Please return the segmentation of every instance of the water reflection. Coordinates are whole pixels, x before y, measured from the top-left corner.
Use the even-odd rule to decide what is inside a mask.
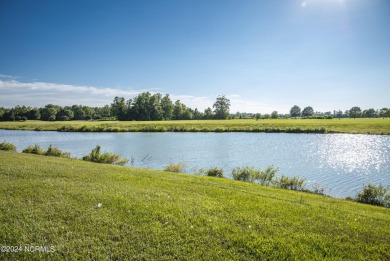
[[[339,172],[346,173],[358,172],[361,175],[369,175],[372,170],[380,171],[383,166],[388,165],[390,161],[389,156],[389,143],[384,139],[379,139],[375,136],[361,135],[326,135],[324,140],[319,145],[318,152],[317,154],[320,161],[321,167],[330,167]]]
[[[194,173],[196,169],[205,168],[216,166],[225,169],[225,175],[229,176],[233,167],[252,166],[258,168],[264,168],[272,164],[280,168],[279,174],[290,175],[298,175],[307,179],[307,189],[312,189],[313,184],[320,184],[328,194],[337,197],[354,196],[367,183],[390,185],[390,136],[351,135],[341,134],[299,134],[255,133],[68,133],[0,130],[0,142],[6,140],[16,145],[19,151],[34,143],[46,148],[51,144],[65,151],[71,152],[72,156],[80,158],[88,153],[98,144],[102,146],[103,150],[117,153],[128,159],[134,159],[134,166],[144,168],[163,169],[165,165],[172,163],[184,163],[188,173]]]

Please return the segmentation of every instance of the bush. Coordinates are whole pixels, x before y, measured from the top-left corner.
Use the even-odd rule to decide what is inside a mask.
[[[41,155],[45,155],[46,151],[40,147],[40,146],[36,144],[36,145],[33,146],[31,145],[22,151],[24,153],[28,153]]]
[[[178,163],[174,164],[167,164],[169,165],[165,166],[164,171],[180,173],[182,173],[184,169],[184,164],[182,163]]]
[[[237,167],[232,170],[232,177],[234,180],[250,182],[254,182],[252,181],[257,178],[257,174],[253,168],[247,167],[239,168],[241,167]]]
[[[258,172],[258,175],[255,179],[259,181],[260,184],[269,186],[272,183],[275,176],[279,169],[271,165],[272,166],[269,166],[264,170]]]
[[[274,182],[275,186],[281,188],[293,190],[297,190],[299,191],[304,189],[305,185],[305,180],[304,178],[300,178],[296,176],[295,176],[291,178],[287,176],[282,175],[281,177],[276,179]]]
[[[82,159],[86,161],[89,161],[97,163],[101,163],[119,165],[125,165],[128,161],[128,159],[123,158],[117,154],[105,152],[104,153],[100,153],[101,146],[97,145],[96,148],[91,151],[91,153],[83,157]]]
[[[16,151],[16,146],[12,144],[5,141],[1,143],[0,144],[0,150],[11,151],[17,152]]]
[[[207,176],[223,178],[224,177],[223,174],[224,173],[223,169],[215,167],[211,167],[211,168],[205,171],[205,173]]]
[[[363,190],[356,195],[356,201],[362,203],[375,205],[380,206],[390,207],[390,189],[385,187],[380,184],[380,185],[376,186],[372,184],[368,184],[367,186],[364,186]]]
[[[48,149],[45,154],[47,156],[53,156],[57,157],[70,158],[70,153],[68,152],[63,152],[59,149],[51,145],[50,145]]]

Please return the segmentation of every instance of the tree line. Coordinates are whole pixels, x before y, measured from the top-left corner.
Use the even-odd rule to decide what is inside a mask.
[[[333,111],[333,115],[330,111],[324,114],[332,117],[341,118],[365,118],[390,117],[390,108],[383,108],[379,110],[376,110],[372,108],[364,110],[357,106],[353,106],[350,110],[347,110],[344,112],[340,110],[336,111],[337,110]],[[319,114],[315,113],[313,108],[310,106],[306,107],[301,111],[300,107],[296,105],[294,105],[290,110],[290,117],[304,117],[309,118]]]
[[[156,121],[163,120],[222,119],[226,119],[230,117],[230,100],[224,95],[218,96],[212,107],[209,107],[202,112],[197,109],[193,109],[187,106],[177,99],[174,104],[167,93],[164,97],[161,93],[152,94],[149,92],[144,92],[131,99],[127,100],[123,97],[115,97],[111,105],[106,105],[103,107],[95,107],[79,105],[67,106],[62,107],[58,105],[49,104],[41,108],[24,106],[16,106],[12,108],[8,108],[0,107],[0,121],[40,120],[49,121],[87,120],[118,120],[127,121],[132,120],[147,121],[152,120]]]
[[[0,107],[0,121],[14,121],[33,120],[56,121],[81,120],[112,120],[131,121],[129,120],[144,121],[177,120],[198,120],[217,119],[240,118],[271,119],[296,117],[309,118],[364,118],[390,117],[390,108],[384,108],[377,110],[372,108],[364,110],[357,106],[355,106],[344,112],[340,110],[331,112],[315,112],[312,106],[307,106],[302,111],[299,106],[295,105],[291,108],[289,114],[279,114],[276,110],[270,114],[250,113],[240,113],[230,114],[230,100],[224,95],[219,95],[216,99],[212,107],[209,107],[202,112],[197,109],[193,109],[185,105],[180,100],[172,101],[167,93],[164,97],[161,93],[152,94],[149,92],[144,92],[131,99],[127,100],[123,97],[115,97],[111,104],[100,107],[95,107],[80,105],[66,106],[62,106],[50,104],[40,108],[23,106],[16,106],[12,108],[8,108]]]

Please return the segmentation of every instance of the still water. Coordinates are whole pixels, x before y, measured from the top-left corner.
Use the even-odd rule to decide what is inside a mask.
[[[353,196],[367,183],[390,185],[390,136],[335,134],[233,133],[83,133],[19,131],[0,130],[0,142],[6,140],[16,145],[19,152],[32,144],[38,144],[46,149],[51,144],[64,151],[71,152],[71,156],[80,158],[89,153],[97,144],[101,145],[103,151],[114,152],[128,159],[134,159],[127,164],[137,167],[156,169],[163,169],[165,165],[172,163],[185,163],[187,173],[194,173],[196,169],[205,168],[216,166],[225,169],[225,176],[230,176],[231,170],[235,167],[252,166],[258,168],[264,168],[272,164],[280,169],[279,174],[290,176],[296,175],[306,178],[306,189],[312,189],[315,184],[319,185],[325,189],[326,194],[336,197]]]

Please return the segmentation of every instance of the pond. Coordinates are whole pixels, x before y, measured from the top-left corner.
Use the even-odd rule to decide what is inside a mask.
[[[336,197],[354,196],[367,183],[390,185],[390,136],[346,134],[297,134],[275,133],[174,133],[170,132],[162,133],[85,133],[20,131],[0,130],[0,142],[6,140],[16,145],[19,152],[30,145],[38,144],[46,149],[51,144],[64,151],[71,152],[71,156],[80,158],[88,153],[97,145],[101,145],[103,151],[114,152],[130,160],[128,164],[136,167],[156,169],[163,169],[165,165],[172,163],[185,163],[187,173],[194,173],[197,169],[215,166],[225,169],[225,176],[229,177],[232,169],[236,167],[251,166],[258,168],[264,168],[272,164],[280,169],[279,174],[290,176],[296,175],[306,178],[306,188],[312,190],[314,186],[319,186],[325,189],[326,194]]]

